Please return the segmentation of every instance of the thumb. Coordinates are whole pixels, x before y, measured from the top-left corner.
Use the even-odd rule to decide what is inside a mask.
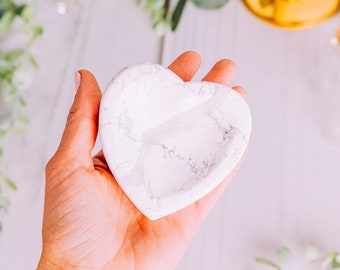
[[[55,155],[63,158],[63,159],[81,162],[79,165],[89,165],[92,161],[91,152],[94,146],[96,140],[98,128],[98,121],[99,107],[102,94],[95,78],[89,71],[81,70],[75,74],[76,78],[76,82],[79,86],[69,113],[65,129],[58,149]]]

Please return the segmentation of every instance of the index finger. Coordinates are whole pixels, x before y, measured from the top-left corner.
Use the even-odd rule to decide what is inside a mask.
[[[176,74],[184,81],[190,81],[200,67],[201,61],[200,55],[193,51],[187,51],[175,59],[168,67],[168,68]]]

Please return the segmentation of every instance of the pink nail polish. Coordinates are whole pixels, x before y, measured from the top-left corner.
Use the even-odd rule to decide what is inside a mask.
[[[81,80],[81,76],[80,72],[76,71],[74,75],[75,77],[75,84],[76,92],[79,88]]]

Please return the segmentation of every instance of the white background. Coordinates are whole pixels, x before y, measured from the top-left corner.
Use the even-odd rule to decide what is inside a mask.
[[[225,270],[268,269],[255,263],[255,256],[264,256],[275,259],[275,248],[287,244],[299,257],[308,244],[314,244],[326,251],[340,250],[340,104],[340,51],[329,46],[329,39],[340,25],[339,14],[317,27],[300,31],[288,31],[264,24],[248,12],[239,0],[232,0],[220,11],[202,11],[188,4],[177,32],[166,36],[163,48],[160,40],[150,29],[148,16],[138,9],[133,0],[81,0],[79,6],[73,6],[68,14],[61,16],[56,11],[56,1],[48,0],[33,1],[37,9],[37,21],[45,27],[45,33],[33,49],[40,67],[34,74],[35,82],[25,94],[28,105],[26,112],[31,122],[29,136],[9,139],[5,152],[5,158],[0,165],[15,181],[19,187],[19,191],[11,194],[12,205],[9,215],[2,217],[4,229],[0,234],[0,269],[9,270],[35,269],[41,249],[41,227],[44,185],[44,165],[56,149],[64,126],[67,113],[75,92],[73,78],[74,71],[81,68],[89,69],[95,74],[102,89],[119,69],[131,63],[146,61],[167,65],[178,55],[186,50],[195,50],[201,54],[203,62],[201,70],[195,79],[200,79],[216,61],[222,58],[231,58],[237,63],[239,70],[235,84],[243,85],[248,91],[250,104],[253,114],[253,136],[251,149],[243,167],[208,218],[180,264],[177,270],[194,269]]]

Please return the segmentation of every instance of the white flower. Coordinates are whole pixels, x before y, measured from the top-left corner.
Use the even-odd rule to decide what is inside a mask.
[[[321,268],[323,269],[327,269],[331,266],[333,258],[332,255],[329,255],[322,263]]]
[[[335,258],[335,261],[340,264],[340,254],[337,254]]]
[[[33,80],[33,78],[31,70],[28,68],[23,67],[16,71],[13,77],[13,79],[14,83],[18,86],[18,90],[21,91],[27,90],[32,84]]]
[[[319,259],[321,254],[320,255],[320,251],[314,246],[311,245],[306,248],[305,255],[307,259],[308,260],[312,262],[313,262]]]
[[[157,35],[159,36],[163,36],[170,30],[170,26],[169,22],[165,21],[167,20],[163,20],[161,21],[154,26],[154,29]]]

